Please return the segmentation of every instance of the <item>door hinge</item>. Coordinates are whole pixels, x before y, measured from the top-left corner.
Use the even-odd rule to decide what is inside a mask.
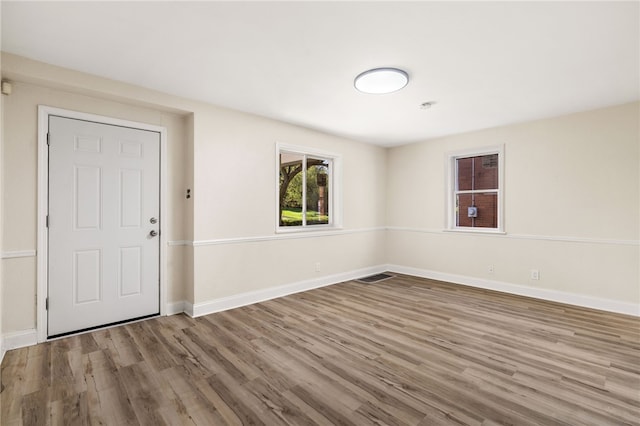
[[[45,300],[45,310],[48,310],[49,309],[49,305],[48,296]]]
[[[50,144],[50,133],[47,133],[47,140],[46,142],[49,147]]]
[[[46,228],[50,227],[49,226],[49,215],[46,215]]]

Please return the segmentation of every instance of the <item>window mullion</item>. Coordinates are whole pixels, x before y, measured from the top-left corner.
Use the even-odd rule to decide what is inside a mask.
[[[464,194],[493,193],[498,193],[500,189],[483,189],[481,190],[469,190],[455,191],[456,195],[460,194]]]
[[[306,197],[306,186],[307,188],[306,181],[307,159],[307,155],[303,155],[302,164],[302,172],[301,170],[302,176],[302,227],[306,227],[307,208]]]

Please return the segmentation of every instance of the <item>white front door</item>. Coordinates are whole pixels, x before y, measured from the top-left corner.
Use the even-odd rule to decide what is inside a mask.
[[[55,116],[49,116],[48,302],[48,337],[133,319],[158,314],[160,289],[159,277],[160,187],[160,135],[156,132]]]

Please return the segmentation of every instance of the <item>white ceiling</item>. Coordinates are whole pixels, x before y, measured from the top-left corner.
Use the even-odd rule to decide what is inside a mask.
[[[33,59],[177,95],[245,111],[374,144],[390,146],[451,134],[640,100],[640,2],[278,2],[20,2],[2,1],[2,50]],[[371,67],[400,67],[410,74],[410,83],[402,91],[386,95],[367,95],[354,90],[353,77]],[[425,101],[438,102],[428,111],[418,107]]]

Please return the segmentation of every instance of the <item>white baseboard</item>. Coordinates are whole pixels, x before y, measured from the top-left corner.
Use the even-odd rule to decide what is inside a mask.
[[[551,301],[640,317],[640,305],[636,304],[553,290],[529,287],[509,283],[415,268],[391,264],[393,265],[381,265],[302,281],[277,287],[249,292],[195,304],[185,301],[172,302],[167,304],[166,311],[167,316],[183,312],[192,317],[196,317],[261,302],[358,278],[387,271],[497,291]],[[32,329],[9,333],[0,336],[0,363],[7,351],[37,344],[37,331]]]
[[[195,304],[185,303],[185,312],[192,317],[196,317],[265,301],[334,284],[359,278],[368,275],[380,273],[386,271],[386,264],[372,267],[301,281],[294,283],[266,289],[249,292]]]
[[[183,312],[189,316],[193,318],[194,316],[194,304],[190,302],[186,301],[184,303],[184,308]]]
[[[4,352],[14,349],[35,345],[37,344],[37,333],[36,329],[30,329],[4,334],[2,337],[3,342],[2,349],[4,356]]]
[[[179,301],[177,302],[173,302],[167,303],[165,311],[166,316],[173,315],[185,312],[185,304],[188,302],[183,301]]]
[[[387,265],[387,271],[437,280],[508,293],[572,305],[635,316],[640,318],[640,305],[632,303],[624,302],[565,292],[554,290],[524,286],[503,282],[446,273],[397,265]]]

